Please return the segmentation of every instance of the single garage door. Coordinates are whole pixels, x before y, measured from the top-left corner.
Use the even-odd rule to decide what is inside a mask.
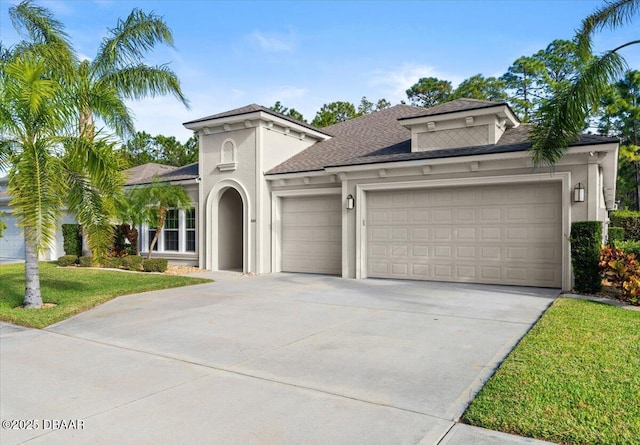
[[[25,257],[23,229],[16,226],[15,218],[6,211],[3,220],[7,226],[0,241],[0,262],[23,260]]]
[[[341,205],[339,196],[330,196],[283,198],[281,202],[281,241],[282,271],[330,274],[341,274],[342,267],[341,262],[342,257],[341,238]]]
[[[367,276],[374,277],[553,287],[561,287],[562,261],[561,185],[555,182],[544,183],[374,192],[367,193]]]

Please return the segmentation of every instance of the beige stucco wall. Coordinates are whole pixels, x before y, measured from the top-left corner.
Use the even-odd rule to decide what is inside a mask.
[[[271,271],[271,186],[264,176],[265,172],[313,144],[316,140],[301,135],[299,131],[288,130],[284,127],[260,121],[253,121],[250,129],[231,125],[228,130],[220,131],[213,134],[200,133],[200,174],[201,178],[200,191],[201,206],[200,227],[205,228],[200,236],[201,264],[207,268],[220,268],[218,261],[218,241],[217,220],[219,198],[226,188],[231,187],[238,189],[244,198],[247,211],[243,220],[244,240],[245,272],[265,273]],[[235,144],[235,170],[231,167],[225,158],[221,170],[218,165],[223,161],[222,148],[229,140]]]

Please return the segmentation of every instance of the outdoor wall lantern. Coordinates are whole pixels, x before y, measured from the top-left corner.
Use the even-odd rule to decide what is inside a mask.
[[[355,204],[355,200],[353,196],[350,193],[346,198],[346,208],[347,210],[351,210],[354,209]]]
[[[580,183],[578,183],[574,190],[574,202],[584,202],[585,200],[585,190],[584,186]]]

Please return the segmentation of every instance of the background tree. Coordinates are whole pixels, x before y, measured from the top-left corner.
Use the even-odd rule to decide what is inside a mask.
[[[127,199],[130,203],[130,207],[135,210],[136,214],[140,215],[140,219],[156,229],[155,235],[150,244],[147,258],[151,258],[152,252],[157,243],[158,238],[164,226],[168,212],[171,208],[180,209],[188,209],[191,205],[191,200],[183,187],[161,182],[155,177],[153,183],[149,185],[141,186],[132,188],[127,191]]]
[[[358,116],[355,107],[352,103],[344,101],[336,101],[328,104],[324,104],[321,109],[317,112],[315,117],[311,123],[314,127],[320,128],[324,127],[348,120]]]
[[[451,99],[452,87],[451,82],[446,80],[442,80],[434,77],[420,78],[419,81],[406,90],[407,97],[413,105],[424,107],[431,107],[448,101]]]
[[[537,58],[524,56],[519,58],[511,65],[506,73],[501,78],[510,93],[510,103],[523,122],[528,122],[530,121],[533,110],[539,102],[542,95],[537,81],[540,77],[544,69],[543,63]]]
[[[533,140],[532,157],[536,165],[546,164],[553,165],[561,158],[570,143],[578,139],[592,110],[596,109],[601,99],[607,94],[610,84],[623,76],[627,65],[619,52],[630,45],[639,44],[640,40],[634,40],[623,44],[595,58],[592,53],[592,39],[595,32],[605,28],[616,28],[632,22],[634,17],[640,12],[640,0],[618,0],[607,3],[582,21],[582,26],[576,36],[577,47],[576,54],[584,64],[575,78],[542,105],[536,119],[536,125],[532,133]]]
[[[144,131],[138,132],[129,140],[121,146],[122,153],[129,167],[133,167],[151,162],[179,167],[187,165],[198,161],[198,140],[196,136],[192,136],[184,144],[180,142],[173,136],[168,137],[161,135],[152,136]]]
[[[368,114],[388,108],[391,106],[391,103],[387,100],[383,98],[379,99],[375,104],[367,99],[366,96],[363,96],[357,110],[357,115],[359,116]]]
[[[304,123],[308,123],[305,119],[302,114],[293,108],[289,109],[289,108],[283,106],[280,101],[277,101],[270,109],[274,111]]]
[[[508,96],[506,92],[506,83],[501,79],[490,77],[486,78],[481,74],[477,74],[460,83],[457,88],[453,91],[451,99],[466,98],[471,98],[475,99],[499,102],[503,102],[507,100]]]
[[[598,127],[599,133],[619,138],[621,142],[618,167],[617,199],[621,201],[622,206],[640,211],[640,143],[639,139],[640,125],[640,71],[630,70],[625,73],[624,77],[613,85],[610,92],[602,100],[603,112]]]

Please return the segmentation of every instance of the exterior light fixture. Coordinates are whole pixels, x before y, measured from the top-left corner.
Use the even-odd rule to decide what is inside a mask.
[[[585,190],[584,186],[580,183],[578,183],[574,190],[574,202],[584,202],[585,200]]]
[[[346,208],[347,210],[351,210],[354,209],[355,204],[355,200],[353,196],[350,193],[346,198]]]

